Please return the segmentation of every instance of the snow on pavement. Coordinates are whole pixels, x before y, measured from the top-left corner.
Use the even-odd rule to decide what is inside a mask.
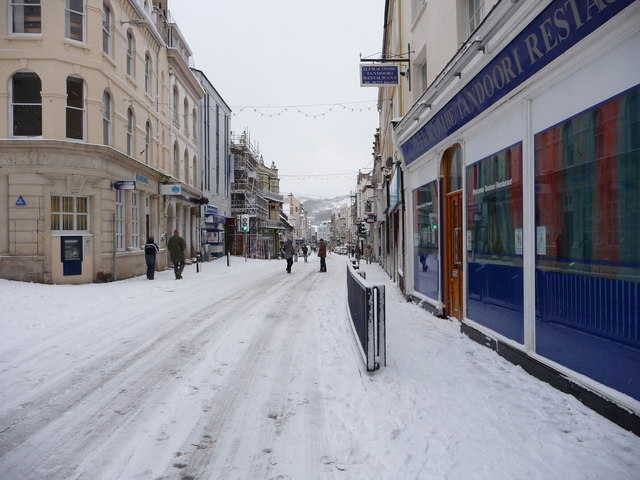
[[[327,274],[318,272],[318,258],[294,263],[292,275],[286,275],[284,262],[231,258],[230,268],[223,259],[204,264],[199,274],[189,265],[184,280],[174,281],[172,271],[158,272],[153,282],[140,277],[112,283],[74,286],[30,284],[0,280],[0,476],[3,480],[52,479],[403,479],[629,479],[640,471],[640,438],[626,431],[461,334],[457,323],[438,319],[406,301],[378,265],[361,265],[369,280],[386,284],[387,330],[387,366],[369,375],[360,361],[346,318],[346,256],[330,255]]]

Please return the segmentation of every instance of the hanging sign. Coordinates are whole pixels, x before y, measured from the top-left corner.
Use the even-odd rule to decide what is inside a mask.
[[[398,65],[378,65],[360,64],[360,73],[361,87],[399,86],[399,78],[400,74]]]
[[[113,184],[113,188],[116,190],[135,190],[136,188],[136,181],[130,180],[125,180],[123,181],[115,181]]]

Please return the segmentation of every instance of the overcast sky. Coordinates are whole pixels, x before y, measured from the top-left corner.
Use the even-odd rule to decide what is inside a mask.
[[[192,50],[195,67],[202,70],[233,111],[231,129],[235,135],[248,128],[252,140],[259,148],[267,166],[276,163],[281,177],[281,193],[327,197],[349,194],[354,189],[358,170],[371,169],[373,140],[378,120],[376,105],[378,88],[360,87],[359,74],[360,55],[378,57],[382,44],[384,0],[323,0],[319,2],[299,0],[174,0],[168,2],[169,10]]]

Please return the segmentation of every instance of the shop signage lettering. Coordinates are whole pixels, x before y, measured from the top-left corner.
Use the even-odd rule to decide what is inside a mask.
[[[477,189],[473,189],[473,194],[478,195],[494,191],[495,190],[511,186],[512,184],[512,178],[504,181],[500,181],[493,184],[487,185]]]
[[[361,75],[361,86],[364,87],[393,86],[399,84],[399,67],[396,65],[360,65]]]
[[[599,28],[633,2],[635,0],[555,0],[542,12],[476,76],[466,85],[416,133],[401,146],[406,164],[410,164],[438,143],[470,121],[587,36]]]

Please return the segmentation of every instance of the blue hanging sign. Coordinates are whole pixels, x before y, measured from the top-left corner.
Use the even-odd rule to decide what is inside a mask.
[[[19,196],[15,204],[17,206],[25,206],[27,205],[25,200],[24,200],[22,196]]]
[[[361,64],[360,67],[361,87],[398,86],[399,84],[399,65],[369,65]]]

